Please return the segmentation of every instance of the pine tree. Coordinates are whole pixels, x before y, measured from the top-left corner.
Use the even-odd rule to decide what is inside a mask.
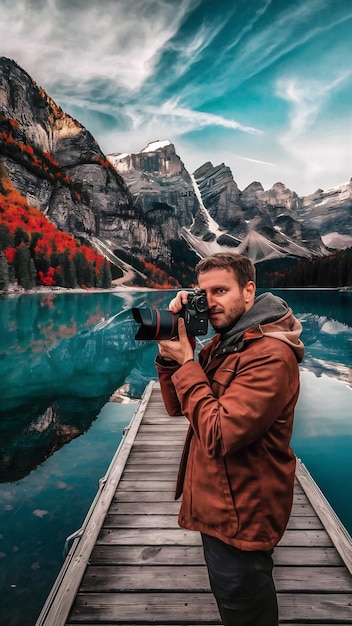
[[[101,281],[101,286],[102,288],[107,289],[111,287],[111,282],[112,278],[110,264],[107,260],[108,259],[104,258],[104,261],[102,266],[100,279]]]
[[[0,250],[5,250],[6,248],[10,248],[14,247],[14,241],[12,236],[9,230],[5,225],[0,223]]]
[[[19,285],[21,285],[25,289],[31,289],[33,286],[31,268],[31,259],[30,252],[29,248],[25,245],[21,245],[17,247],[15,258],[14,260],[15,274]]]
[[[0,250],[0,290],[4,290],[8,288],[9,284],[9,271],[8,264],[2,250]]]
[[[69,288],[74,288],[77,286],[76,271],[75,265],[72,259],[71,259],[66,255],[63,263],[63,267],[64,287]]]
[[[92,264],[88,262],[86,258],[82,252],[77,252],[74,257],[74,263],[76,268],[77,282],[79,286],[94,287],[96,282],[94,270]]]
[[[25,244],[29,243],[29,236],[27,232],[23,228],[19,227],[17,227],[15,232],[14,239],[14,243],[15,247],[19,246],[21,243],[25,243]]]

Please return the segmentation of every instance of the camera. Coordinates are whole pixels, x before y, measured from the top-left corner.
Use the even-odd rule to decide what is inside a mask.
[[[201,290],[196,290],[188,294],[188,302],[184,305],[179,313],[175,314],[167,310],[159,310],[155,308],[132,308],[132,312],[134,319],[141,325],[135,336],[135,340],[157,340],[170,339],[178,336],[178,320],[181,316],[184,320],[187,334],[193,336],[206,335],[208,330],[208,305],[205,291]]]

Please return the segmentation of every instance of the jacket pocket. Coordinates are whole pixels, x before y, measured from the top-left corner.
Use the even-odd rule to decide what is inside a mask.
[[[229,368],[220,368],[214,373],[211,384],[214,395],[218,398],[222,395],[227,388],[235,377],[236,373],[235,369]]]

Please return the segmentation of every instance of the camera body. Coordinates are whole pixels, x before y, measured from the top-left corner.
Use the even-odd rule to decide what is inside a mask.
[[[187,334],[194,336],[206,334],[208,329],[208,305],[205,291],[204,291],[198,289],[188,295],[188,301],[186,305],[184,305],[179,315],[184,319]]]
[[[141,325],[135,336],[135,340],[157,340],[170,339],[178,335],[177,327],[179,317],[184,319],[187,334],[194,336],[207,334],[208,328],[208,305],[205,291],[197,289],[188,294],[188,302],[184,305],[179,313],[175,314],[167,310],[159,310],[155,308],[132,308],[132,312],[134,319]]]

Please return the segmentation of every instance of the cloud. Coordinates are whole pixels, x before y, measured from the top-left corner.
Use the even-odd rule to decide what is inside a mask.
[[[312,0],[285,6],[274,14],[270,12],[271,2],[267,0],[262,7],[255,12],[252,18],[239,32],[234,35],[233,39],[223,46],[214,62],[213,73],[212,91],[216,92],[218,97],[222,94],[236,89],[269,68],[273,68],[288,59],[291,54],[304,50],[306,46],[316,38],[331,31],[340,25],[348,23],[352,16],[352,11],[345,7],[339,11],[335,3],[330,0]],[[199,82],[197,88],[199,105],[201,94],[208,99],[207,86]],[[195,87],[191,85],[190,89],[194,98],[196,93]],[[325,56],[330,52],[326,49]]]
[[[180,0],[176,11],[173,3],[162,0],[135,0],[128,2],[121,0],[107,0],[98,3],[93,1],[66,3],[64,10],[59,0],[52,0],[40,4],[26,0],[2,0],[1,7],[0,39],[7,56],[14,58],[38,82],[47,89],[58,83],[64,83],[75,92],[77,84],[81,90],[83,85],[97,79],[105,79],[130,91],[138,90],[151,75],[158,56],[168,40],[174,36],[185,17],[194,5],[193,0]]]
[[[285,134],[284,141],[289,140],[303,133],[312,126],[331,93],[335,93],[338,87],[348,79],[352,74],[352,70],[343,72],[329,82],[318,81],[313,79],[308,83],[298,78],[281,78],[277,84],[277,95],[291,104],[289,128]]]
[[[211,126],[218,126],[247,133],[260,134],[263,132],[253,127],[243,125],[238,122],[219,115],[194,110],[185,108],[178,105],[178,99],[166,101],[158,110],[151,109],[150,112],[155,115],[165,116],[171,123],[175,122],[175,129],[178,135],[184,134],[191,131],[198,130]]]
[[[345,164],[351,164],[351,146],[346,139],[346,132],[344,128],[338,129],[334,128],[331,133],[318,131],[303,134],[292,140],[287,148],[287,162],[291,162],[291,170],[287,174],[288,182],[292,181],[293,188],[300,193],[309,194],[320,188],[326,189],[347,182],[352,174],[350,167]],[[345,171],[349,169],[349,174]]]

